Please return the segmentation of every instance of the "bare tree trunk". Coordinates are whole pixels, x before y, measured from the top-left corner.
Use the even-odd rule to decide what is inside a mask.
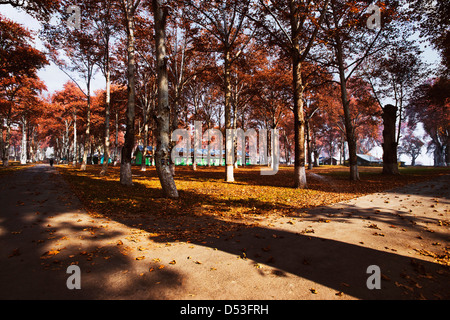
[[[80,169],[82,171],[86,170],[88,149],[90,142],[90,119],[91,115],[90,104],[91,102],[90,93],[88,90],[87,99],[87,108],[86,123],[86,127],[84,141],[84,146],[82,163]],[[89,83],[88,86],[89,88]]]
[[[114,161],[114,167],[117,163],[118,159],[118,154],[119,150],[118,145],[118,137],[119,131],[118,116],[119,112],[120,111],[116,110],[115,121],[115,144]]]
[[[20,164],[26,164],[27,162],[27,122],[25,118],[23,116],[22,121],[22,136],[21,147]]]
[[[131,165],[132,153],[134,145],[135,125],[135,45],[135,40],[134,33],[135,29],[134,20],[134,16],[135,6],[128,1],[126,1],[125,13],[127,25],[127,52],[128,56],[127,75],[128,83],[127,94],[128,96],[126,118],[126,129],[124,145],[122,149],[121,158],[120,179],[120,183],[127,186],[133,185],[132,180],[132,174]]]
[[[170,168],[170,150],[169,146],[170,140],[170,111],[168,91],[167,59],[166,54],[165,32],[167,9],[162,8],[159,0],[152,0],[155,23],[155,36],[156,48],[157,70],[158,95],[157,122],[157,140],[156,163],[156,168],[163,191],[167,197],[174,198],[178,198],[178,192]]]
[[[231,89],[230,74],[231,70],[230,61],[230,53],[228,47],[224,53],[224,78],[225,100],[225,131],[232,129],[231,116]],[[233,163],[231,157],[231,151],[233,148],[233,139],[226,139],[225,146],[225,156],[226,178],[226,182],[234,182],[234,174]]]
[[[143,144],[143,151],[141,165],[141,171],[146,171],[146,157],[148,142],[148,125],[147,112],[148,111],[144,110],[143,115],[144,125]]]
[[[445,158],[446,166],[450,166],[450,138],[448,135],[446,141]],[[414,160],[415,162],[415,159]]]
[[[344,112],[344,120],[345,124],[346,136],[348,144],[349,154],[350,176],[350,180],[357,181],[355,180],[360,180],[359,175],[357,163],[357,146],[356,142],[355,129],[352,123],[349,107],[349,103],[347,90],[346,83],[345,71],[342,48],[342,44],[340,39],[336,36],[336,56],[339,67],[339,71],[341,94],[341,98],[343,106]]]
[[[306,136],[307,152],[308,170],[310,170],[313,168],[312,155],[312,145],[310,131],[310,121],[309,117],[306,121],[306,129],[305,127],[306,132]]]
[[[106,75],[106,84],[105,119],[105,126],[104,149],[104,153],[102,169],[99,175],[105,175],[107,171],[110,151],[110,77],[109,62],[109,58],[107,58]]]
[[[397,107],[390,105],[386,105],[383,109],[383,123],[384,127],[383,132],[383,174],[395,175],[399,174],[397,158],[397,142],[395,136]]]
[[[294,186],[297,188],[306,188],[307,186],[305,167],[305,125],[303,107],[303,90],[301,74],[301,62],[297,53],[295,53],[293,57],[293,80],[294,102],[294,123],[295,139],[294,143],[295,147],[295,158],[294,181]]]
[[[73,114],[74,119],[73,126],[73,142],[74,146],[73,155],[74,157],[73,162],[73,166],[77,166],[76,165],[78,161],[77,156],[77,120],[77,116],[74,110],[74,116]]]

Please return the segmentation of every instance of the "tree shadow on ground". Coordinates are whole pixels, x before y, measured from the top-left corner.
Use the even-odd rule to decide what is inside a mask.
[[[108,210],[99,213],[100,205],[92,202],[88,207],[93,216],[114,220],[129,228],[137,228],[154,234],[148,237],[149,242],[162,243],[178,240],[217,249],[253,263],[268,265],[273,275],[281,277],[291,274],[361,299],[426,299],[450,298],[448,290],[450,277],[448,267],[420,259],[413,259],[402,255],[308,234],[260,226],[251,223],[246,219],[227,217],[218,211],[214,214],[204,214],[201,209],[180,211],[186,201],[190,205],[205,203],[224,209],[224,205],[212,195],[199,195],[192,191],[182,193],[179,201],[163,199],[159,190],[153,190],[138,183],[132,188],[138,193],[144,192],[150,200],[145,208],[139,207],[131,212]],[[3,208],[0,222],[2,230],[0,239],[4,245],[0,250],[0,262],[3,271],[0,276],[1,298],[8,299],[91,299],[132,298],[162,299],[166,298],[165,292],[183,289],[183,276],[173,270],[163,269],[151,274],[145,269],[135,269],[133,257],[123,254],[121,246],[107,241],[121,235],[118,231],[104,230],[101,236],[97,231],[90,235],[89,225],[74,219],[66,220],[64,215],[71,214],[79,208],[79,204],[54,170],[46,167],[37,167],[22,171],[8,181],[13,188],[11,192],[2,191],[0,198]],[[83,271],[82,291],[68,290],[65,285],[68,276],[64,270],[75,260]],[[380,290],[369,290],[365,284],[369,276],[366,271],[371,264],[379,266],[383,276]],[[83,177],[94,188],[100,187],[117,192],[117,196],[125,191],[114,181],[97,181],[89,177]],[[75,238],[69,245],[62,237],[84,231],[88,236],[82,239]],[[392,224],[407,223],[380,212],[379,219],[392,219]],[[364,212],[358,211],[361,216],[376,216],[376,208]],[[231,202],[236,207],[247,206],[248,210],[253,203]],[[260,273],[262,277],[269,276],[264,269],[252,268],[253,272]],[[340,212],[336,212],[336,219],[348,221],[357,217],[337,216]],[[54,257],[49,252],[53,249],[61,249]],[[187,199],[198,199],[191,203]],[[320,215],[311,213],[312,218]],[[59,218],[59,223],[52,222]]]
[[[265,264],[275,269],[277,274],[281,276],[286,272],[361,299],[389,299],[450,298],[448,290],[450,280],[448,267],[420,259],[414,259],[398,254],[335,240],[327,239],[308,234],[258,226],[245,219],[226,217],[226,213],[220,214],[220,208],[226,209],[221,201],[213,196],[202,194],[197,203],[188,200],[197,199],[200,195],[193,191],[180,191],[180,200],[161,199],[162,195],[155,197],[155,190],[147,190],[148,197],[154,197],[148,204],[147,210],[126,214],[107,212],[106,216],[127,226],[140,229],[156,234],[148,239],[158,243],[178,240],[185,241],[212,248],[251,260],[256,263]],[[426,221],[422,217],[406,216],[407,212],[390,213],[376,207],[364,210],[351,206],[343,210],[338,208],[327,208],[328,218],[338,222],[350,222],[356,219],[368,219],[385,222],[400,227],[414,228],[418,231],[423,230],[419,223]],[[383,277],[381,290],[369,290],[366,285],[368,275],[366,271],[370,265],[376,265],[380,267]],[[205,214],[201,211],[180,210],[185,205],[192,206],[206,204],[215,207],[216,214]],[[249,210],[256,205],[262,208],[267,204],[255,202],[229,201],[225,204],[229,206],[244,207]],[[108,191],[118,187],[114,181],[105,181],[101,183]],[[307,218],[316,219],[323,213],[318,210],[309,211]],[[432,236],[444,241],[448,241],[448,235],[436,233]],[[141,188],[150,189],[135,183],[134,190]],[[262,272],[255,268],[255,272]]]
[[[180,288],[183,279],[176,271],[165,269],[155,273],[148,273],[148,264],[139,269],[133,266],[134,258],[130,256],[114,243],[107,242],[121,235],[120,231],[102,229],[102,233],[92,229],[92,225],[83,217],[84,221],[73,218],[79,214],[80,204],[54,170],[46,166],[38,166],[25,169],[12,176],[0,177],[0,199],[1,207],[0,214],[0,299],[165,299],[164,291],[170,288]],[[70,274],[65,273],[70,264],[77,264],[81,270],[81,290],[68,290],[66,283]],[[138,276],[145,271],[147,276]]]

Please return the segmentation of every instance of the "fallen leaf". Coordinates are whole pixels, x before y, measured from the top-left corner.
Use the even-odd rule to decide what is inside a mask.
[[[381,274],[381,279],[385,280],[386,281],[390,281],[391,279],[387,276],[382,273]]]
[[[60,250],[58,250],[54,249],[56,250],[51,250],[45,253],[48,255],[56,255],[60,253]]]
[[[19,248],[17,248],[13,250],[12,253],[8,256],[9,258],[20,255],[21,254]]]

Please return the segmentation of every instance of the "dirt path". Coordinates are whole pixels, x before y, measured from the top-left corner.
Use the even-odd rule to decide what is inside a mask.
[[[0,178],[0,299],[7,299],[421,299],[450,299],[450,268],[437,262],[448,263],[450,206],[449,176],[396,190],[367,196],[331,206],[306,211],[302,216],[264,218],[252,227],[246,227],[220,237],[196,243],[175,242],[163,243],[152,240],[151,226],[133,228],[112,220],[93,216],[87,213],[54,168],[40,164]],[[81,272],[81,290],[68,290],[66,268],[72,264],[79,265]],[[372,264],[381,269],[381,289],[368,290],[366,283],[369,275],[366,270]]]

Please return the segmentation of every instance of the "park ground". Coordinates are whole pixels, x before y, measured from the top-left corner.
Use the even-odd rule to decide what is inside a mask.
[[[177,167],[175,179],[181,197],[176,199],[164,199],[154,167],[141,172],[138,167],[133,169],[134,187],[124,187],[119,182],[119,168],[110,167],[108,175],[100,177],[100,166],[88,166],[87,172],[65,164],[50,168],[47,164],[16,166],[0,169],[0,299],[7,299],[337,299],[450,299],[450,212],[449,169],[421,167],[402,168],[400,176],[382,176],[380,168],[361,167],[361,182],[348,181],[348,167],[326,166],[308,171],[308,189],[293,189],[293,168],[281,167],[276,176],[260,176],[258,167],[240,168],[235,171],[235,183],[223,182],[224,171],[222,167],[201,167],[195,172],[189,167]],[[72,264],[79,265],[81,272],[81,290],[68,290],[66,268]],[[377,265],[381,271],[381,289],[369,289],[367,267]]]

